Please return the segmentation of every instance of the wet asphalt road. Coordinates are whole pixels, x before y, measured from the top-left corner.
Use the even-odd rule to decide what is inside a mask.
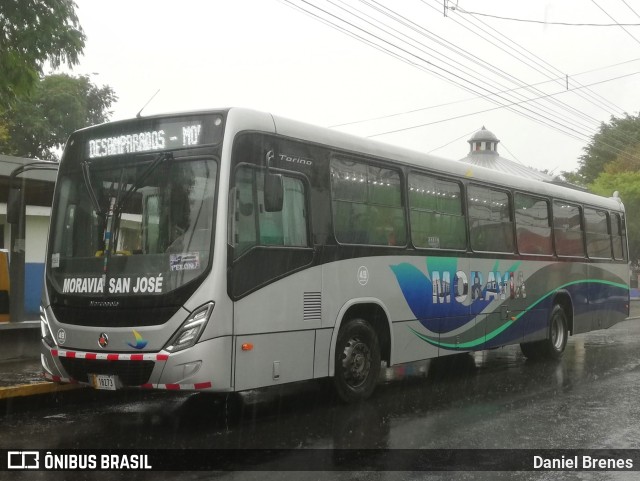
[[[482,353],[468,354],[390,369],[367,404],[346,407],[335,400],[323,382],[307,382],[268,391],[245,393],[240,400],[197,394],[128,391],[113,393],[85,390],[0,402],[0,449],[109,448],[415,448],[588,448],[640,448],[640,319],[624,321],[610,329],[571,337],[561,361],[536,363],[527,361],[515,346]],[[219,474],[234,479],[422,479],[426,473],[297,473],[235,473]],[[638,473],[521,473],[520,479],[637,479]],[[511,479],[513,473],[458,473],[456,479]],[[93,473],[106,479],[121,479],[122,473]],[[48,479],[51,473],[38,472],[23,479]],[[184,479],[209,479],[205,473],[192,473]],[[451,479],[451,473],[430,473],[429,477]],[[148,473],[148,479],[161,479],[160,473]]]

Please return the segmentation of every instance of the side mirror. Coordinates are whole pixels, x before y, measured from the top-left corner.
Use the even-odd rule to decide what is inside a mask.
[[[11,224],[19,224],[21,216],[22,198],[22,194],[21,189],[16,187],[11,187],[8,194],[7,211],[7,222]]]
[[[264,183],[264,200],[266,212],[280,212],[283,208],[283,203],[284,191],[282,175],[278,174],[265,174]]]

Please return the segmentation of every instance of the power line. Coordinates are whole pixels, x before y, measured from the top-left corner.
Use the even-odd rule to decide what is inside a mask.
[[[367,136],[368,137],[374,137],[406,131],[437,124],[466,117],[497,110],[505,106],[495,107],[452,117],[418,125],[415,125],[403,128],[391,130]],[[591,85],[575,88],[584,88],[608,81],[617,79],[618,78],[589,84]],[[560,91],[553,94],[548,94],[547,96],[559,95],[564,93],[567,91]],[[640,74],[640,72],[630,73],[619,78]],[[520,102],[522,103],[531,101],[536,99],[531,99]],[[575,137],[578,140],[583,140]]]
[[[458,137],[455,139],[446,143],[446,144],[440,146],[425,153],[429,154],[436,151],[448,146],[453,143],[458,141],[465,137],[466,137],[472,134],[478,130],[476,129],[475,129],[470,132],[462,135],[463,136]]]
[[[424,111],[471,101],[477,99],[477,97],[463,99],[425,107],[418,108],[396,113],[341,123],[328,126],[328,128],[335,128],[386,119],[390,118]],[[599,71],[605,70],[627,64],[640,61],[640,58],[633,59],[592,69],[578,73],[569,75],[569,78],[574,79],[576,77]],[[504,93],[529,87],[537,86],[565,79],[567,77],[563,76],[521,87],[518,87],[497,93]],[[635,72],[630,74],[611,78],[585,86],[578,83],[579,87],[574,90],[591,86],[610,81],[616,80],[637,74],[639,72]]]
[[[445,106],[455,105],[455,104],[467,102],[472,100],[476,100],[476,98],[469,98],[460,100],[411,110],[366,119],[328,126],[328,128],[334,128],[387,119],[400,116],[424,111]],[[586,85],[579,86],[572,89],[559,91],[551,94],[547,94],[537,98],[526,100],[529,101],[534,101],[542,98],[559,95],[576,90],[582,89],[632,76],[639,75],[640,72],[633,72],[631,73],[603,80]],[[482,110],[475,113],[482,113],[487,112],[487,110]],[[549,80],[541,83],[548,83],[553,80]],[[385,135],[383,133],[375,135]],[[491,110],[497,110],[492,108]]]
[[[459,47],[447,40],[433,33],[428,31],[421,26],[374,0],[359,0],[363,3],[383,14],[395,21],[434,41],[443,47],[452,51],[457,54],[462,56],[467,60],[479,65],[502,78],[533,92],[537,97],[541,96],[542,92],[537,89],[532,89],[524,82],[514,77],[503,70],[495,67],[492,63],[486,61],[480,61],[475,57],[470,56],[467,51]],[[579,128],[585,128],[590,129],[600,124],[598,120],[593,118],[589,118],[585,114],[575,110],[571,113],[581,117],[593,123],[593,126],[579,125]],[[551,111],[545,106],[539,105],[538,107],[544,110],[548,114],[562,119],[562,122],[568,122],[577,125],[577,123],[565,117],[559,117],[558,113]],[[498,84],[503,87],[502,92],[512,92],[520,89],[508,89],[502,84]],[[566,106],[561,104],[560,107],[568,111]],[[519,94],[515,94],[522,98],[526,98],[526,96]],[[538,112],[534,112],[534,115],[542,115]],[[379,7],[372,7],[372,3]],[[491,81],[494,85],[498,82]],[[552,120],[547,117],[543,117],[548,120]],[[555,99],[553,102],[558,103]]]
[[[484,61],[479,64],[495,73],[501,77],[509,80],[515,84],[526,88],[536,95],[541,97],[542,92],[538,89],[528,88],[526,83],[516,78],[500,69],[495,69],[491,63]],[[566,110],[576,116],[581,117],[586,120],[593,123],[592,127],[583,124],[578,127],[590,129],[600,124],[598,120],[588,116],[582,112],[572,108],[552,98],[551,102],[557,106]],[[392,12],[395,16],[400,18],[405,22],[413,26],[412,28],[419,28],[421,34],[435,35],[435,37],[440,38],[436,35],[426,31],[424,28],[411,21],[405,17],[382,5],[374,0],[370,1],[388,12]],[[455,47],[458,53],[463,50],[467,56],[466,51],[447,41],[443,43],[439,43],[444,47],[451,50]],[[577,123],[565,117],[561,117],[563,122],[568,122],[577,125]],[[494,46],[508,53],[501,45],[490,42]],[[552,112],[551,115],[559,116],[556,112]],[[364,3],[369,4],[366,0],[359,0]],[[547,107],[539,106],[541,108],[545,109]],[[433,9],[436,7],[428,5]],[[473,61],[478,61],[474,57]],[[550,113],[547,108],[546,113]],[[536,111],[535,115],[540,115]],[[476,35],[478,33],[471,31]],[[519,98],[527,98],[523,96]],[[396,17],[394,20],[398,21]],[[469,28],[463,26],[463,28]],[[426,4],[424,1],[421,2]],[[454,19],[457,24],[458,22]]]
[[[480,20],[473,18],[473,20],[481,23],[497,33],[501,38],[496,37],[492,32],[466,18],[461,17],[462,21],[470,23],[472,27],[464,25],[458,21],[455,17],[451,17],[451,20],[478,37],[530,68],[550,79],[558,78],[558,73],[553,72],[544,65],[545,62],[534,54],[520,45],[515,41],[494,29]],[[572,113],[571,114],[589,121],[597,125],[600,121],[568,105],[554,99],[550,101],[558,107]],[[429,5],[423,0],[421,2],[432,9],[436,10],[435,6]],[[533,88],[538,96],[540,91]],[[480,35],[479,30],[487,35]],[[563,86],[565,82],[558,81]],[[567,78],[563,74],[562,78]]]
[[[518,47],[521,51],[525,53],[525,57],[529,56],[529,61],[533,61],[538,66],[549,72],[548,78],[554,78],[552,77],[563,73],[558,69],[516,42],[480,19],[473,19],[494,31],[497,34],[505,40],[500,41],[484,28],[475,26],[494,38],[500,42],[504,42],[506,46],[512,44]],[[612,108],[623,114],[623,110],[611,102],[594,92],[580,92],[579,96],[609,113],[608,109]],[[517,55],[523,54],[513,47],[510,47]],[[455,13],[466,10],[458,8]],[[542,71],[532,67],[535,70],[545,75]],[[490,42],[493,45],[499,48],[501,47]],[[515,55],[512,55],[517,59],[519,58]],[[591,100],[589,100],[584,96],[591,98]],[[604,108],[605,104],[610,104]],[[545,66],[551,67],[551,70]],[[424,0],[421,1],[425,4]],[[432,6],[431,8],[436,8]],[[502,50],[506,52],[503,48]]]
[[[523,86],[523,88],[527,88],[526,84],[516,79],[501,69],[497,69],[486,61],[482,61],[470,55],[465,51],[454,45],[448,44],[445,40],[438,36],[425,31],[420,27],[406,18],[381,5],[380,8],[373,7],[370,2],[362,0],[360,1],[389,18],[411,29],[437,43],[443,47],[453,51],[459,55],[463,56],[468,62],[472,62],[498,75],[504,79]],[[440,60],[449,67],[456,69],[462,68],[470,71],[476,79],[483,76],[480,72],[466,67],[449,57],[444,57],[452,61]],[[359,14],[364,15],[375,22],[381,23],[387,29],[392,30],[414,42],[417,40],[403,33],[386,23],[375,19],[360,10],[350,7]],[[510,93],[520,89],[508,89],[504,84],[500,84],[494,80],[493,83],[497,84],[504,89],[498,93]],[[349,13],[359,19],[364,21],[375,28],[381,28],[369,21],[350,11]],[[416,42],[421,46],[426,48],[434,54],[439,56],[443,55],[427,46],[424,43]],[[556,117],[558,114],[541,105],[538,107],[542,109],[548,114]],[[594,123],[593,127],[599,125],[599,122],[595,119],[589,119]],[[407,42],[401,39],[396,35],[390,35],[394,38],[402,42]],[[592,128],[592,126],[581,124],[579,128]],[[521,94],[517,93],[521,100],[528,98]],[[414,44],[411,44],[412,47],[425,52]],[[391,16],[389,12],[398,17],[403,21]],[[563,121],[572,123],[571,121],[563,117]],[[535,96],[540,96],[541,91],[537,91]],[[329,3],[336,6],[333,1],[328,0]],[[347,10],[339,6],[337,7],[346,12]],[[499,95],[494,92],[488,95]],[[534,112],[535,115],[542,115],[538,112]],[[457,63],[456,67],[451,62]],[[573,125],[578,125],[574,121]],[[468,71],[465,75],[469,75]]]
[[[586,91],[577,91],[574,93],[583,99],[588,101],[602,109],[609,114],[611,108],[618,111],[618,115],[626,113],[621,108],[606,99],[600,95],[594,92],[590,89],[586,89]],[[505,35],[491,27],[480,19],[476,19],[477,21],[490,28],[506,41],[504,45],[509,45],[509,41],[528,54],[544,63],[559,73],[561,73],[559,70],[517,43]],[[479,28],[488,35],[498,39],[481,27],[476,27]],[[551,73],[551,71],[539,63],[535,61],[535,63]],[[488,42],[500,49],[501,47],[492,42]],[[520,54],[515,48],[511,47],[516,53]],[[629,137],[625,134],[621,133],[620,136]],[[512,55],[516,59],[520,60],[518,56]],[[473,30],[466,28],[473,33],[475,33]],[[431,6],[431,8],[437,11],[435,7]],[[549,74],[547,78],[553,78]],[[424,0],[421,2],[427,4]],[[609,106],[604,105],[609,103]],[[481,37],[485,40],[487,38]],[[579,81],[577,84],[580,85]],[[506,52],[503,48],[502,50]]]
[[[500,146],[506,150],[511,156],[514,160],[515,160],[520,164],[524,166],[526,165],[518,159],[509,149],[506,144],[502,141],[500,142]]]
[[[465,14],[467,14],[491,18],[502,20],[518,22],[539,24],[564,26],[587,27],[609,27],[632,26],[640,26],[640,23],[635,23],[621,24],[617,23],[609,24],[585,23],[555,22],[541,20],[525,19],[501,16],[484,13],[469,11],[452,6],[448,10],[454,11],[458,10]]]
[[[485,26],[500,36],[500,39],[484,28],[475,24],[465,17],[461,17],[462,20],[473,24],[474,28],[478,29],[494,39],[499,43],[495,43],[480,35],[473,29],[466,27],[461,24],[452,16],[452,20],[471,32],[524,64],[549,78],[554,78],[564,73],[535,54],[480,19],[475,19],[472,15],[471,18]],[[579,92],[578,95],[609,114],[612,107],[620,113],[623,113],[623,110],[600,96],[592,92],[586,93]],[[459,8],[454,12],[458,13],[464,9]],[[531,62],[539,68],[537,68],[526,62]],[[436,7],[429,5],[428,6],[437,11]],[[595,99],[594,95],[605,101]],[[424,0],[420,0],[423,4],[428,5]],[[514,52],[510,53],[507,48]],[[590,100],[584,97],[590,97]],[[523,58],[519,58],[522,54]]]
[[[629,9],[630,10],[639,18],[640,18],[640,14],[637,13],[625,0],[621,0]]]
[[[486,88],[460,75],[443,68],[409,50],[360,27],[352,22],[347,21],[305,0],[301,0],[303,3],[327,15],[330,18],[324,18],[287,0],[286,4],[319,20],[335,29],[390,55],[423,70],[440,77],[447,81],[497,104],[501,108],[506,108],[526,117],[533,121],[552,128],[580,141],[588,140],[589,136],[562,123],[549,118],[529,109],[522,107],[525,112],[513,109],[507,104],[502,104],[496,100],[488,98],[489,95],[481,94],[473,87],[493,93]],[[331,18],[363,33],[365,37],[331,20]],[[382,45],[387,45],[396,50],[390,50]],[[498,95],[502,99],[514,104],[507,99]],[[435,68],[436,70],[429,69],[425,65]],[[410,61],[405,55],[415,59]],[[532,99],[516,103],[522,104]],[[377,45],[375,40],[383,43]],[[531,115],[539,115],[539,119]]]
[[[596,106],[600,105],[600,108],[605,107],[603,110],[609,114],[610,112],[607,108],[612,108],[618,112],[618,116],[627,114],[621,108],[588,88],[584,91],[575,89],[575,94]],[[516,45],[525,51],[546,64],[557,72],[561,72],[559,70],[518,44],[512,41]],[[630,138],[630,136],[623,132],[616,133],[617,138],[625,138],[628,140],[635,140]],[[501,33],[490,27],[491,28],[502,37],[508,40],[512,40]],[[478,20],[481,24],[489,26],[484,21]],[[578,81],[576,85],[581,85]],[[607,104],[612,107],[606,107]]]
[[[594,0],[591,0],[594,5],[595,5],[620,27],[626,33],[637,43],[640,44],[640,40],[639,40],[632,34],[628,31],[626,30],[625,26],[617,22],[613,16],[612,16]]]
[[[552,119],[543,115],[536,111],[529,111],[532,115],[536,116],[540,116],[546,120],[554,122],[562,127],[571,129],[566,124],[566,122],[572,122],[565,117],[562,117],[562,122]],[[398,45],[391,43],[387,40],[382,39],[380,36],[372,34],[370,31],[367,31],[367,34],[373,36],[379,40],[387,43],[391,45],[395,48],[398,48],[405,52],[415,56],[415,54],[413,54],[404,48],[398,46]],[[590,118],[577,110],[573,109],[573,113],[577,114],[586,119],[594,123],[594,127],[600,124],[598,119]],[[449,70],[443,69],[448,74],[452,74],[464,81],[469,82],[476,87],[480,87],[484,90],[490,91],[474,82],[471,82],[467,79],[458,75],[454,74]],[[334,17],[334,18],[338,18],[334,15],[322,9],[316,5],[310,5],[313,7],[325,13]],[[442,67],[439,67],[432,62],[426,60],[420,57],[416,57],[422,60],[432,66],[442,69]],[[452,81],[451,79],[447,79],[447,77],[438,72],[438,73],[434,72],[429,69],[426,70],[444,78],[445,80]],[[364,19],[359,15],[355,14],[351,11],[347,11],[351,15],[362,21]],[[498,70],[497,74],[507,78],[508,74],[501,70]],[[344,22],[348,25],[355,26],[352,22],[347,22],[344,18],[340,18],[338,19]],[[383,25],[388,29],[390,28],[396,32],[401,33],[396,29],[394,29],[384,22]],[[338,6],[333,2],[328,2],[335,6],[346,12],[347,12],[345,8]],[[396,34],[392,36],[401,42],[406,43],[405,41],[400,39]],[[365,21],[370,25],[371,25],[375,28],[380,28],[375,25],[370,21]],[[586,128],[591,129],[592,127],[582,124],[579,128]],[[452,49],[449,45],[441,42],[440,44],[447,48]],[[473,60],[477,62],[477,60],[473,58],[466,55],[466,60]],[[508,100],[511,104],[518,105],[521,103],[516,102],[512,102]],[[364,1],[361,3],[364,3],[371,7],[371,3]],[[485,68],[487,68],[487,63],[485,62],[481,65]],[[360,10],[355,9],[358,13],[366,15]],[[447,66],[454,67],[450,63],[446,62]],[[389,13],[383,12],[387,16],[391,19]],[[460,84],[455,81],[452,82],[460,86]],[[517,81],[522,85],[527,85],[522,82]],[[515,89],[505,89],[505,91],[510,91]],[[536,96],[541,96],[539,90]],[[561,107],[566,109],[567,107],[561,104]],[[406,34],[400,34],[408,38],[412,38],[406,36]],[[552,112],[551,115],[558,115],[554,112]],[[416,45],[412,45],[413,48],[420,48],[415,46]],[[458,49],[458,55],[462,49]],[[476,70],[472,72],[476,73],[480,75]],[[367,15],[368,19],[373,17]],[[480,95],[483,97],[487,97],[487,95]],[[418,44],[427,47],[422,43]],[[415,62],[409,62],[414,65],[415,65]],[[407,19],[401,16],[400,17],[406,20]],[[398,21],[397,19],[393,18],[393,20]],[[379,8],[377,12],[381,12]],[[491,95],[495,95],[494,91]],[[309,5],[309,2],[304,2]],[[410,40],[415,41],[415,38]],[[387,34],[389,33],[386,31],[384,32]],[[383,50],[388,51],[387,48]],[[407,26],[406,22],[404,26]],[[546,113],[549,113],[548,109]],[[502,98],[506,101],[507,99]],[[352,9],[354,7],[349,7]],[[379,23],[383,22],[377,21]],[[396,16],[395,12],[393,12]],[[343,30],[342,28],[339,29]],[[528,117],[531,118],[531,116]]]
[[[497,104],[522,115],[532,120],[552,128],[559,129],[564,133],[579,139],[576,134],[581,136],[585,139],[589,139],[587,135],[567,125],[561,121],[552,119],[535,111],[521,105],[526,102],[513,102],[499,95],[498,96],[509,103],[503,104],[493,99],[489,99]],[[449,78],[439,72],[435,73],[446,80],[455,84],[485,98],[489,98],[486,94],[481,94],[472,88],[460,83],[460,81],[466,82],[474,87],[493,93],[486,88],[461,76],[439,66],[411,52],[406,49],[381,38],[381,37],[370,32],[365,32],[379,40],[387,43],[397,49],[441,70],[455,78]],[[352,23],[338,17],[316,5],[311,4],[303,0],[304,3],[326,14],[362,31],[365,31]],[[528,113],[523,112],[516,110],[512,106],[517,106]],[[556,126],[548,124],[550,122]]]

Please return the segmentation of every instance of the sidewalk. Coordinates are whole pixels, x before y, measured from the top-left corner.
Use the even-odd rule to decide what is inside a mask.
[[[0,323],[0,401],[4,399],[63,391],[78,388],[78,385],[61,385],[47,381],[43,378],[39,355],[40,333],[40,321],[24,321],[12,323]]]

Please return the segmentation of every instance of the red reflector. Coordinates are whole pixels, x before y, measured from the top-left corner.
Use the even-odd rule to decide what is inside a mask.
[[[253,345],[252,343],[243,343],[241,347],[242,350],[244,351],[248,351],[252,350],[254,346]]]

